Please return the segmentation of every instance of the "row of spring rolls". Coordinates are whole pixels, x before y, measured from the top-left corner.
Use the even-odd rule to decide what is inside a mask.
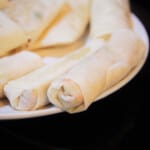
[[[18,79],[10,81],[5,87],[4,90],[5,90],[5,94],[9,100],[11,105],[12,106],[16,109],[21,110],[34,110],[44,106],[49,103],[46,93],[48,88],[52,81],[58,77],[78,63],[84,58],[88,57],[90,55],[95,51],[96,47],[99,47],[104,42],[99,42],[101,43],[95,43],[95,45],[87,45],[74,52],[71,53],[60,59],[53,64],[46,65],[22,77]]]
[[[112,3],[109,3],[110,0],[92,0],[92,13],[91,34],[91,44],[84,46],[78,50],[64,57],[54,64],[42,67],[27,75],[15,80],[10,81],[4,88],[5,94],[9,100],[12,107],[19,110],[34,110],[51,103],[60,108],[71,113],[78,112],[85,110],[89,107],[91,103],[95,101],[96,97],[98,96],[107,89],[117,83],[127,75],[137,64],[142,58],[145,50],[145,46],[142,40],[138,36],[132,29],[131,20],[131,14],[130,14],[128,1],[115,0],[111,0]],[[102,4],[105,9],[98,9]],[[104,19],[109,24],[102,24]],[[97,20],[99,18],[102,18],[101,21]],[[102,42],[103,39],[107,41]],[[115,21],[112,20],[116,17]],[[99,17],[96,19],[95,16]]]
[[[57,0],[57,1],[53,0],[49,1],[50,0],[43,0],[45,1],[39,0],[28,0],[30,1],[24,0],[10,0],[12,1],[1,0],[0,3],[0,32],[0,56],[4,56],[9,54],[8,53],[17,48],[28,45],[32,45],[41,35],[50,23],[52,23],[54,19],[55,19],[57,15],[65,5],[65,2],[61,0]]]
[[[125,77],[137,64],[142,58],[145,50],[145,46],[141,39],[132,31],[127,29],[123,29],[113,33],[108,43],[102,43],[101,48],[93,47],[90,49],[86,47],[79,50],[68,55],[61,59],[57,62],[51,65],[44,66],[22,77],[15,80],[10,81],[4,88],[5,94],[9,100],[12,107],[18,110],[34,110],[51,103],[60,108],[71,113],[82,111],[87,109],[94,100],[107,89],[111,87]]]

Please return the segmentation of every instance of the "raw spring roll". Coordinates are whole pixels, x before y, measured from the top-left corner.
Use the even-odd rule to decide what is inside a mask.
[[[101,38],[105,40],[109,39],[113,31],[124,28],[128,28],[128,29],[132,28],[132,24],[130,10],[129,0],[94,0],[92,1],[91,16],[91,33],[90,33],[92,38]]]
[[[90,56],[83,60],[77,65],[73,67],[67,72],[63,75],[53,81],[50,85],[47,93],[49,101],[56,106],[70,113],[80,112],[87,109],[95,100],[95,99],[107,89],[111,87],[122,79],[136,66],[140,59],[142,59],[145,50],[145,46],[139,37],[133,32],[129,30],[125,29],[123,30],[119,30],[112,34],[112,36],[106,46],[97,50],[97,51]]]
[[[91,0],[75,0],[77,1],[71,0],[66,0],[67,4],[68,4],[61,14],[56,19],[52,26],[47,32],[44,36],[38,44],[37,42],[37,47],[46,47],[56,45],[60,45],[69,44],[74,42],[80,38],[86,30],[86,28],[89,22],[90,15],[89,10],[90,12]]]
[[[27,111],[28,110],[34,110],[42,107],[43,106],[47,105],[49,102],[47,98],[47,90],[51,81],[57,77],[65,72],[74,65],[78,63],[78,62],[86,57],[95,51],[96,47],[100,47],[104,44],[99,42],[96,43],[95,41],[95,44],[88,45],[83,48],[80,49],[65,56],[51,65],[51,64],[42,67],[18,79],[8,82],[4,89],[6,95],[11,105],[14,109]]]
[[[65,4],[64,0],[11,0],[6,8],[5,7],[2,11],[9,17],[19,25],[28,37],[28,41],[32,44],[35,42],[53,21],[64,6]]]
[[[10,51],[23,45],[27,42],[27,40],[26,36],[20,27],[14,22],[4,14],[5,13],[0,12],[0,56],[2,56],[8,54],[9,51],[10,53]]]
[[[22,76],[32,71],[37,68],[42,66],[43,62],[40,56],[31,52],[25,51],[23,51],[16,54],[8,56],[6,56],[2,58],[0,58],[0,98],[4,97],[4,86],[11,80],[13,80]]]

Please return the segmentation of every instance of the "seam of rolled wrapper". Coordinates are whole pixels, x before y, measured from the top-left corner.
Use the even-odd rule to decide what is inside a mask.
[[[115,84],[115,80],[117,79],[120,80],[118,82],[122,79],[118,79],[121,78],[118,76],[118,72],[122,72],[122,75],[123,73],[125,77],[125,67],[127,69],[128,66],[123,62],[117,62],[110,67],[112,68],[109,68],[106,74],[107,74],[106,78],[106,82],[105,86],[104,91],[107,90],[107,89]],[[117,73],[116,71],[117,68]]]
[[[83,94],[81,89],[80,88],[80,87],[77,82],[73,81],[72,82],[77,85],[78,85],[79,88],[82,96],[83,97],[83,101],[80,105],[73,107],[68,108],[64,107],[63,103],[60,101],[58,96],[59,88],[61,88],[63,80],[62,82],[62,78],[61,81],[60,79],[58,83],[58,80],[56,83],[54,80],[53,84],[50,85],[47,92],[48,97],[50,102],[54,105],[60,108],[65,111],[70,112],[68,113],[80,112],[85,110],[91,105],[92,101],[92,99],[90,103],[87,103],[85,100],[84,94]],[[95,97],[96,99],[96,96]]]
[[[45,105],[49,104],[49,102],[46,94],[44,94],[46,93],[42,91],[47,91],[48,87],[48,85],[51,83],[46,83],[48,84],[43,84],[43,86],[41,86],[41,87],[37,89],[37,93],[39,93],[41,94],[37,94],[37,102],[34,108],[34,109],[38,109],[44,106]]]
[[[58,91],[58,99],[60,99],[60,103],[63,104],[61,105],[67,109],[71,106],[68,105],[70,105],[74,108],[78,107],[79,106],[83,103],[84,99],[82,92],[80,89],[79,85],[77,84],[73,81],[68,78],[65,79],[64,78],[61,84],[60,89]],[[62,90],[63,87],[63,92]],[[61,93],[59,92],[62,91]],[[59,95],[61,94],[62,96]]]

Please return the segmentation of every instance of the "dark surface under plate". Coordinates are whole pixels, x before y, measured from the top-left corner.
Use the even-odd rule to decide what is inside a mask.
[[[150,114],[149,104],[150,96],[150,58],[148,58],[147,62],[137,76],[125,86],[118,91],[114,93],[106,98],[91,105],[91,106],[87,111],[80,113],[71,115],[66,113],[59,114],[50,116],[31,119],[8,121],[0,121],[0,149],[7,149],[11,146],[11,149],[15,149],[56,150],[70,150],[74,149],[93,150],[124,150],[133,149],[150,150],[150,137],[149,139],[150,131],[150,126],[149,122],[150,118],[149,114]],[[138,16],[145,26],[150,35],[150,11],[148,6],[148,2],[139,0],[132,0],[131,5],[132,11]]]

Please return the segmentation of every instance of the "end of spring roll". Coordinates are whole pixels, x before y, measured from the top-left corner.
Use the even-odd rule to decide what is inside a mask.
[[[76,83],[69,79],[63,79],[65,80],[60,80],[59,84],[57,84],[58,82],[55,84],[54,82],[52,86],[50,86],[48,93],[50,94],[48,95],[51,99],[55,99],[57,104],[55,104],[59,107],[63,107],[64,110],[69,109],[72,107],[76,107],[75,108],[79,106],[83,103],[83,96],[79,86]]]
[[[43,64],[42,58],[38,55],[32,52],[26,51],[21,51],[23,52],[19,52],[19,53],[4,57],[0,59],[0,92],[0,98],[4,97],[4,92],[3,90],[5,85],[11,80],[17,79],[18,78],[38,68],[42,66]]]
[[[6,85],[5,90],[5,94],[6,94],[8,99],[12,99],[13,97],[13,101],[9,100],[11,101],[9,101],[10,103],[13,108],[17,108],[17,110],[22,110],[26,111],[27,110],[31,110],[35,107],[37,100],[37,96],[36,91],[32,90],[26,90],[24,89],[21,93],[20,95],[15,95],[17,94],[12,92],[14,91],[10,88],[16,88],[14,87],[7,87]],[[18,93],[20,93],[19,90],[18,88]],[[26,100],[27,98],[28,100],[28,101]]]
[[[48,80],[47,69],[49,72],[49,66],[45,65],[45,66],[39,68],[34,71],[15,80],[10,81],[4,88],[5,94],[7,97],[12,107],[13,108],[17,110],[26,111],[38,109],[48,104],[49,103],[45,94],[50,81]]]

